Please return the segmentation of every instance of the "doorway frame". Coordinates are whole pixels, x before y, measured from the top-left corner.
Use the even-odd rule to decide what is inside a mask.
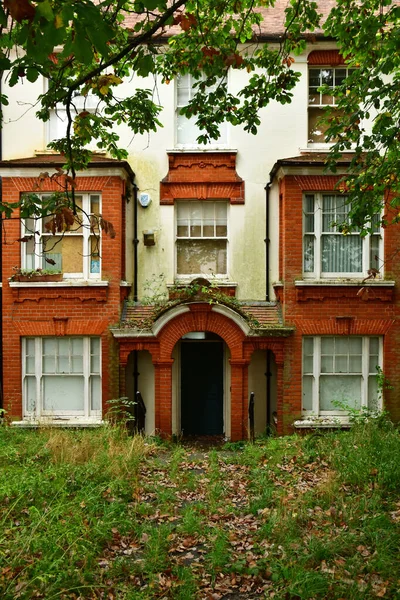
[[[172,357],[174,360],[172,371],[172,434],[179,437],[182,435],[181,418],[181,404],[182,400],[181,393],[181,373],[182,363],[181,359],[182,337],[176,344],[173,350]],[[223,435],[226,440],[230,439],[231,431],[231,405],[230,384],[231,380],[230,365],[230,352],[228,346],[223,338],[219,336],[222,342],[223,354],[222,368],[223,370],[223,405],[222,409],[223,423]],[[206,343],[212,343],[205,340]]]

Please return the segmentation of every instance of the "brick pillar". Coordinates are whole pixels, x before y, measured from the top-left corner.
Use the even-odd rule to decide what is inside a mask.
[[[155,370],[155,424],[156,430],[162,432],[163,435],[172,435],[172,371],[173,359],[158,361],[154,362]]]
[[[248,420],[248,416],[247,379],[247,373],[249,361],[244,360],[230,359],[231,371],[231,440],[235,441],[247,438],[248,434],[247,428]]]
[[[126,397],[126,368],[127,364],[121,364],[120,362],[119,369],[119,391],[120,397]]]
[[[277,370],[277,416],[278,420],[277,427],[277,431],[278,435],[283,435],[284,432],[283,413],[283,362],[276,362]]]

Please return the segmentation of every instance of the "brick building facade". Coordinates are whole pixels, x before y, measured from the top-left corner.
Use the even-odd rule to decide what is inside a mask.
[[[378,217],[367,237],[354,230],[344,235],[339,226],[349,217],[345,189],[339,183],[350,164],[351,154],[342,157],[336,175],[325,171],[327,146],[317,118],[326,100],[317,89],[322,74],[343,79],[347,70],[333,43],[319,39],[295,60],[301,77],[290,106],[271,105],[264,113],[257,137],[232,127],[216,145],[200,149],[194,138],[182,137],[182,119],[176,108],[180,85],[159,85],[160,98],[166,112],[165,127],[150,138],[138,136],[131,142],[129,132],[121,130],[121,139],[130,145],[129,161],[113,161],[95,154],[87,172],[78,174],[76,194],[86,220],[83,226],[52,240],[43,220],[22,224],[16,212],[11,219],[3,219],[2,304],[3,344],[3,406],[17,424],[48,422],[75,426],[101,423],[111,400],[126,396],[134,402],[140,393],[146,409],[144,428],[147,434],[217,435],[236,440],[249,436],[248,410],[250,393],[254,392],[256,434],[275,429],[282,434],[310,426],[348,426],[348,410],[387,408],[394,419],[400,420],[398,359],[399,347],[398,251],[400,238],[397,226],[382,228]],[[60,180],[51,176],[64,164],[62,158],[42,151],[24,159],[28,136],[21,135],[18,149],[10,138],[19,120],[11,117],[4,133],[10,153],[0,163],[3,201],[14,203],[25,193],[45,194],[59,189]],[[10,281],[14,268],[46,267],[45,254],[63,273],[62,282]],[[115,231],[115,235],[92,228],[91,214],[98,213]],[[243,73],[232,71],[230,81],[234,89],[241,89]],[[37,131],[38,123],[32,121],[25,131]],[[382,385],[386,376],[392,387]],[[138,87],[148,84],[138,79]]]

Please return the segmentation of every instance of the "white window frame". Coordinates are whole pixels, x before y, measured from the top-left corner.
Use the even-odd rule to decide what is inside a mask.
[[[202,144],[197,141],[197,137],[203,132],[196,125],[196,117],[194,116],[190,119],[188,119],[182,115],[179,114],[180,109],[188,105],[179,102],[179,82],[184,78],[188,80],[189,96],[188,101],[190,101],[197,91],[194,87],[195,83],[206,78],[204,76],[200,79],[195,79],[194,76],[188,73],[182,76],[177,76],[176,80],[175,91],[175,147],[180,148],[195,149],[225,149],[229,147],[228,141],[229,131],[228,123],[225,121],[220,126],[220,132],[221,134],[219,140],[212,140],[207,144]],[[194,134],[194,140],[186,143],[178,141],[178,130],[180,120],[189,122]],[[227,78],[227,85],[229,80]]]
[[[229,209],[230,205],[228,200],[223,199],[203,200],[181,199],[176,201],[175,220],[175,278],[178,280],[191,280],[197,277],[212,278],[220,280],[225,280],[229,279],[228,272],[229,274]],[[184,274],[178,273],[177,264],[178,266],[178,246],[177,242],[180,240],[197,241],[214,240],[212,241],[226,240],[226,273],[207,273],[201,272],[193,274]],[[203,206],[206,204],[213,204],[214,206],[218,203],[226,205],[226,236],[202,237],[178,236],[178,205],[186,202],[189,204],[199,203]],[[201,227],[203,227],[203,223],[202,221]],[[190,228],[190,223],[188,227]]]
[[[320,416],[324,417],[335,416],[346,416],[348,412],[339,408],[335,410],[329,411],[320,410],[319,403],[319,380],[321,376],[342,377],[356,375],[361,377],[361,408],[368,408],[368,388],[369,380],[372,376],[377,375],[377,372],[370,372],[369,368],[370,356],[369,344],[371,339],[378,339],[379,343],[379,367],[382,368],[383,360],[383,338],[380,336],[303,336],[302,351],[302,413],[306,416]],[[338,338],[349,337],[362,339],[362,369],[361,373],[321,373],[321,339],[327,337]],[[313,339],[313,370],[312,374],[304,371],[304,347],[306,339]],[[304,409],[304,376],[312,377],[312,410]],[[382,400],[378,393],[378,411],[382,408],[381,402]]]
[[[303,264],[302,269],[304,279],[314,279],[318,280],[323,279],[362,279],[368,276],[368,272],[371,267],[370,264],[371,237],[378,237],[378,250],[379,260],[382,266],[376,276],[379,280],[383,275],[383,232],[382,228],[376,233],[368,235],[362,238],[362,270],[359,272],[322,272],[322,237],[329,234],[338,235],[339,232],[323,232],[323,196],[334,196],[342,198],[344,203],[346,202],[346,196],[333,192],[308,192],[303,194],[303,243],[302,258]],[[314,271],[305,271],[306,236],[313,236],[314,238]],[[306,232],[306,215],[312,213],[306,212],[306,201],[309,196],[314,196],[314,232]],[[353,231],[346,235],[359,237],[359,233]]]
[[[63,279],[70,279],[97,280],[101,279],[101,232],[100,227],[96,233],[99,245],[98,268],[99,272],[91,272],[91,262],[93,257],[91,250],[91,238],[93,235],[91,231],[90,218],[91,198],[98,197],[99,211],[101,215],[102,206],[101,208],[102,198],[101,193],[97,192],[87,192],[85,193],[77,193],[77,196],[82,197],[82,210],[79,214],[82,221],[82,227],[75,233],[71,231],[64,234],[57,234],[53,237],[58,237],[62,235],[70,237],[78,237],[82,238],[82,271],[63,273]],[[43,243],[42,239],[43,235],[48,236],[43,231],[43,217],[33,219],[35,220],[34,248],[33,264],[28,264],[27,253],[27,248],[25,244],[21,242],[21,261],[22,269],[30,269],[47,268],[51,270],[51,265],[43,266]],[[27,229],[24,220],[22,223],[22,237],[28,235],[33,235],[29,228]],[[50,194],[37,194],[42,199]],[[51,241],[52,234],[48,235]]]
[[[67,124],[67,115],[65,105],[61,103],[58,103],[54,109],[50,109],[50,117],[47,123],[47,143],[57,140],[66,136]],[[77,93],[73,98],[73,106],[71,106],[71,113],[72,121],[80,112],[85,111],[94,114],[99,111],[99,107],[100,101],[98,97],[90,93],[86,96]],[[96,149],[96,140],[91,140],[93,141],[85,147]],[[71,133],[73,135],[73,123]]]
[[[38,420],[41,418],[74,418],[87,420],[90,419],[97,421],[101,418],[102,414],[102,349],[101,338],[98,336],[67,336],[68,339],[73,338],[83,340],[83,371],[82,375],[84,379],[84,407],[82,411],[70,410],[46,411],[43,406],[43,377],[53,376],[53,374],[46,374],[43,369],[43,339],[61,339],[56,337],[47,338],[39,337],[30,337],[22,338],[22,376],[23,418]],[[91,340],[96,338],[99,342],[99,373],[91,373]],[[35,373],[27,373],[27,340],[34,340],[35,348]],[[91,409],[92,400],[91,395],[91,377],[99,377],[100,381],[99,391],[100,395],[98,409]],[[27,377],[35,378],[36,394],[36,407],[32,410],[27,406],[28,396],[28,392],[27,388],[28,384]],[[61,374],[54,374],[54,377],[58,377],[69,376]]]
[[[323,109],[329,106],[333,107],[337,106],[336,99],[334,93],[336,86],[335,76],[337,70],[346,70],[346,78],[353,71],[356,69],[350,68],[346,65],[327,66],[319,65],[308,65],[308,75],[307,73],[308,80],[307,95],[308,93],[307,102],[307,145],[313,148],[324,148],[332,146],[334,142],[333,141],[327,142],[310,141],[310,109],[315,108],[320,109],[321,117],[323,116]],[[317,70],[321,71],[326,70],[332,70],[333,74],[332,99],[332,103],[327,103],[323,102],[321,92],[318,92],[320,97],[318,103],[310,102],[310,70]]]

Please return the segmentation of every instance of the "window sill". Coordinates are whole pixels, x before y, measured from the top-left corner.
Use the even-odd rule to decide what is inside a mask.
[[[372,279],[366,280],[363,278],[344,278],[342,279],[311,279],[295,280],[295,287],[336,286],[342,287],[343,286],[358,287],[362,286],[381,287],[395,287],[395,280]]]
[[[303,148],[299,148],[299,151],[301,154],[306,153],[311,153],[315,152],[318,153],[322,153],[324,152],[329,153],[334,144],[332,143],[310,143],[310,144]],[[351,152],[350,150],[347,152]]]
[[[392,302],[395,289],[395,281],[386,280],[343,279],[326,279],[321,280],[301,280],[295,281],[296,299],[299,302],[305,302],[309,300],[326,301],[332,301],[340,298],[357,299],[365,301],[373,301]]]
[[[44,417],[42,419],[38,420],[26,418],[20,421],[11,421],[11,427],[22,428],[54,427],[80,427],[84,428],[99,427],[105,424],[101,418],[83,418],[73,417],[69,418],[65,417],[54,417],[50,418]]]
[[[331,429],[333,428],[348,429],[352,426],[348,417],[335,416],[323,417],[309,417],[305,417],[301,419],[294,422],[292,426],[296,429]]]
[[[208,287],[212,290],[217,291],[227,296],[234,297],[236,296],[236,289],[239,283],[235,282],[230,282],[229,280],[225,280],[213,279]],[[196,283],[196,279],[204,279],[201,277],[193,279],[194,278],[182,279],[176,279],[174,285],[167,284],[167,287],[169,295],[169,299],[174,299],[177,295],[179,298],[179,289],[183,290],[190,287],[192,283]],[[200,289],[202,285],[200,282]]]
[[[32,282],[22,282],[8,281],[11,288],[56,288],[83,287],[109,287],[109,281],[97,280],[69,279],[66,279],[58,282],[40,282],[36,281]]]
[[[195,145],[191,146],[177,146],[171,149],[166,150],[168,154],[195,153],[224,153],[231,152],[236,153],[238,152],[237,148],[233,148],[229,146],[225,146],[221,145],[213,147],[209,146],[204,147],[199,145]]]
[[[174,284],[167,284],[168,289],[169,288],[177,286],[185,286],[189,285],[193,282],[200,278],[209,281],[212,287],[238,287],[238,282],[233,282],[228,279],[216,278],[209,279],[205,276],[200,274],[201,275],[196,275],[180,276],[175,278]]]

